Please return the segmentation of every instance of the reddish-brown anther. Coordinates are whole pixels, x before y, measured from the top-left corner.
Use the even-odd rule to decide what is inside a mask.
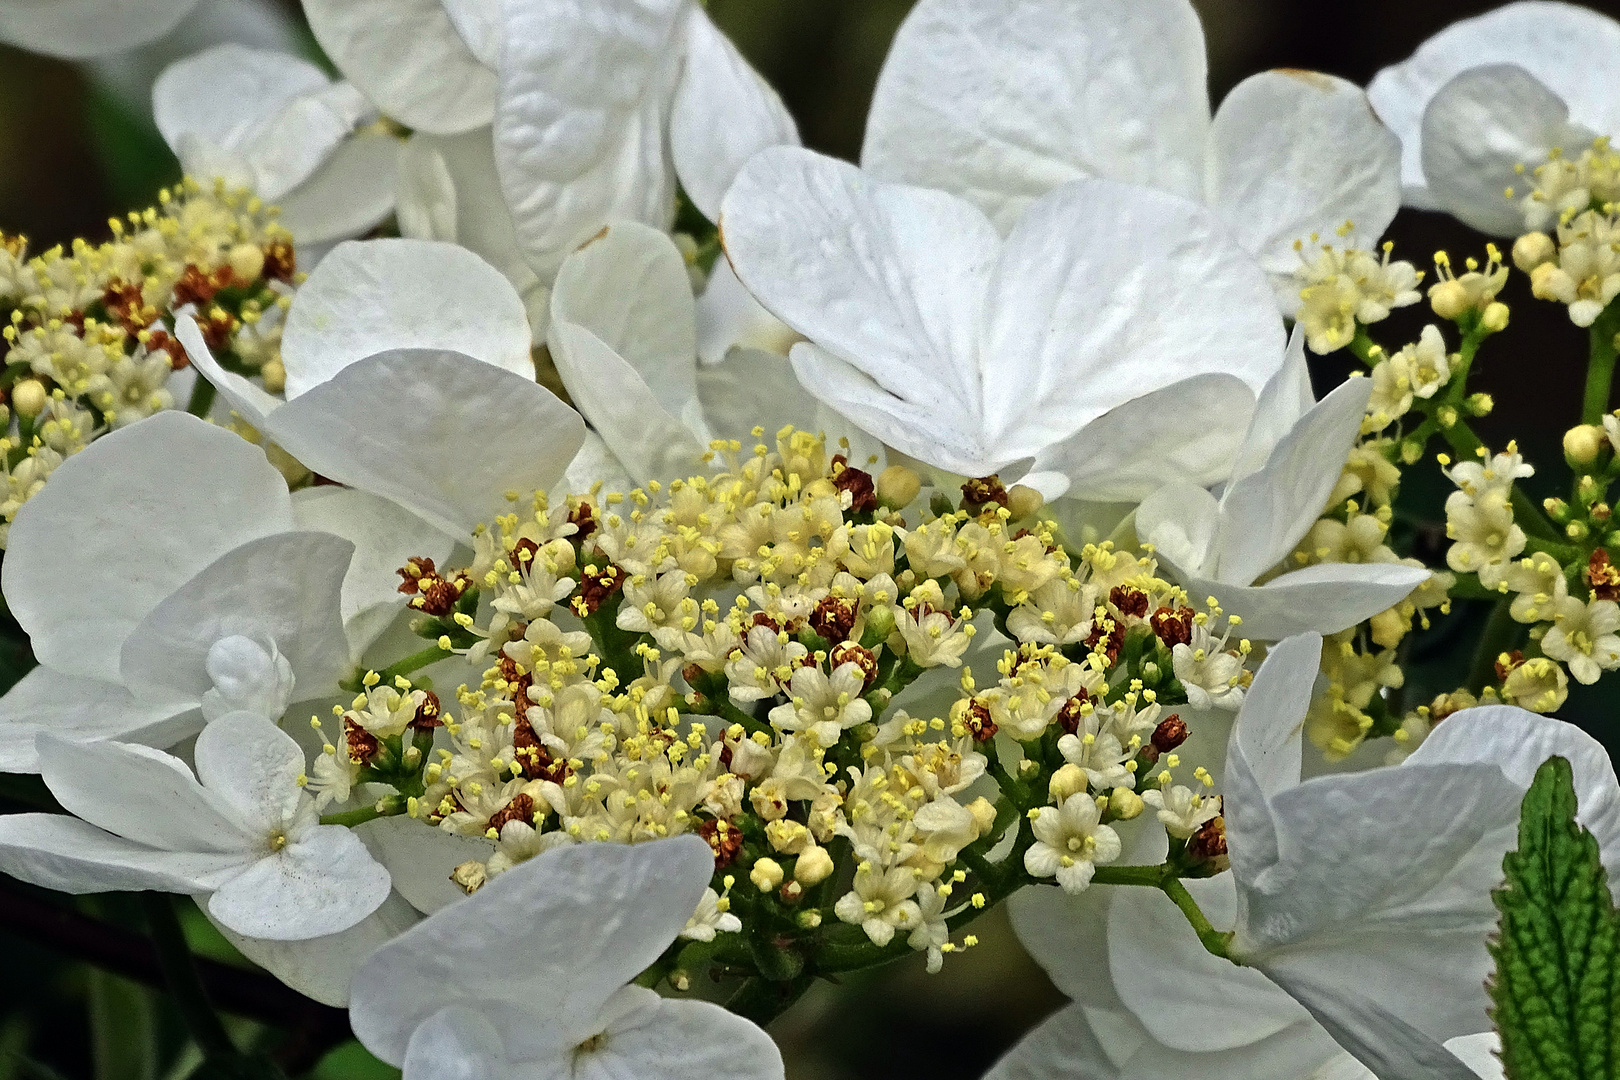
[[[1109,592],[1109,602],[1124,616],[1136,618],[1146,617],[1149,609],[1149,601],[1147,595],[1140,590],[1125,586],[1116,586]]]
[[[576,544],[583,544],[598,528],[598,522],[595,510],[590,503],[581,501],[570,510],[567,520],[575,526],[575,532],[572,538]]]
[[[128,284],[119,279],[112,279],[103,293],[102,302],[109,315],[131,333],[135,333],[151,325],[157,318],[157,310],[145,304],[141,286]]]
[[[266,278],[290,283],[297,272],[296,258],[292,244],[282,241],[274,241],[264,247],[264,264],[262,272]]]
[[[1521,650],[1514,650],[1500,654],[1494,664],[1494,668],[1498,681],[1505,681],[1514,669],[1521,665],[1524,661],[1524,656]]]
[[[1091,701],[1090,695],[1085,690],[1080,690],[1063,704],[1055,715],[1055,719],[1066,734],[1077,734],[1084,721],[1083,706]]]
[[[1162,606],[1153,613],[1149,620],[1154,633],[1167,648],[1173,648],[1177,645],[1191,645],[1194,614],[1190,608],[1174,609]]]
[[[1585,573],[1586,580],[1595,599],[1615,601],[1620,599],[1620,568],[1616,568],[1612,563],[1608,552],[1601,547],[1592,552]]]
[[[809,617],[809,624],[814,631],[830,644],[847,640],[852,632],[858,617],[859,606],[857,600],[829,595],[819,602]]]
[[[345,741],[350,763],[364,765],[370,762],[380,751],[380,742],[377,737],[351,719],[345,717],[344,724]]]
[[[717,870],[728,866],[734,862],[741,848],[743,840],[741,830],[725,819],[706,820],[699,826],[698,833],[710,846],[714,853],[715,866]]]
[[[398,592],[414,597],[408,604],[412,609],[440,617],[451,614],[456,603],[465,593],[471,581],[463,572],[456,572],[452,578],[446,578],[438,572],[432,558],[412,557],[405,566],[395,572],[403,579]]]
[[[970,480],[961,486],[964,501],[969,508],[979,508],[993,504],[1004,508],[1009,506],[1009,496],[998,476],[993,475]]]
[[[1096,652],[1100,647],[1111,665],[1116,661],[1124,642],[1125,632],[1123,624],[1116,620],[1109,619],[1095,622],[1091,633],[1083,643],[1088,650]]]
[[[829,655],[831,666],[834,670],[846,663],[854,663],[863,673],[863,692],[871,686],[878,673],[878,661],[874,653],[856,643],[846,641],[833,647]]]
[[[487,827],[499,833],[507,823],[515,821],[533,825],[535,806],[531,796],[520,792],[510,800],[507,805],[490,817]]]
[[[602,568],[587,566],[581,574],[577,594],[573,605],[576,612],[584,617],[593,614],[613,595],[622,589],[624,578],[623,571],[615,565],[609,564]]]
[[[1221,864],[1227,858],[1228,852],[1224,816],[1217,816],[1208,822],[1188,841],[1187,854],[1197,862]]]
[[[1183,744],[1189,736],[1189,730],[1185,722],[1176,714],[1171,714],[1156,727],[1151,738],[1151,744],[1159,754],[1169,753]]]
[[[850,494],[849,512],[857,514],[874,512],[878,506],[874,479],[869,473],[848,465],[846,457],[840,454],[832,459],[832,482],[836,490]]]
[[[988,706],[978,701],[973,701],[964,716],[963,725],[976,742],[986,742],[994,737],[1000,727],[992,720]]]
[[[222,267],[206,274],[194,264],[188,264],[173,289],[174,305],[194,304],[201,308],[211,304],[217,293],[233,284],[233,274],[229,267]]]
[[[425,697],[419,706],[413,719],[408,726],[417,730],[424,730],[442,726],[442,705],[437,695],[431,691],[425,691]]]

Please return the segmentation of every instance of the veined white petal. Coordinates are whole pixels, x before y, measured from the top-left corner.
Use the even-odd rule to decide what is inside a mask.
[[[238,853],[170,851],[153,848],[109,833],[76,818],[58,814],[13,814],[0,817],[0,872],[41,887],[72,894],[150,890],[183,894],[205,893],[241,871],[245,856]]]
[[[196,0],[7,0],[0,4],[0,41],[35,52],[74,59],[101,56],[142,45],[168,34],[196,5]]]
[[[465,898],[465,893],[449,879],[457,865],[470,860],[486,862],[493,851],[492,843],[480,837],[468,837],[450,833],[421,821],[402,816],[391,816],[365,823],[354,830],[377,861],[388,869],[396,891],[422,913],[431,914]]]
[[[336,934],[357,925],[381,906],[391,892],[388,872],[370,856],[361,840],[345,827],[330,825],[315,827],[274,853],[259,858],[239,875],[222,885],[207,901],[209,915],[238,934],[268,940],[306,940]]]
[[[230,406],[242,419],[255,428],[263,430],[267,416],[282,404],[282,400],[264,390],[260,385],[243,376],[223,369],[208,347],[194,319],[187,313],[176,317],[175,335],[185,348],[193,367],[216,388]]]
[[[1214,595],[1225,614],[1240,617],[1243,635],[1257,641],[1275,641],[1305,632],[1338,633],[1396,605],[1429,578],[1430,570],[1398,564],[1318,564],[1280,575],[1261,586],[1235,586],[1195,575],[1184,576],[1183,583],[1192,595],[1200,599]]]
[[[299,245],[315,245],[364,234],[389,216],[395,205],[396,169],[402,143],[394,136],[384,132],[362,131],[342,141],[312,175],[279,199],[281,224],[292,232]]]
[[[656,1006],[637,1018],[633,1027],[610,1027],[600,1064],[586,1064],[606,1075],[645,1075],[656,1067],[667,1080],[782,1080],[784,1068],[779,1050],[768,1034],[754,1023],[713,1003],[693,1000],[655,999]]]
[[[197,777],[208,791],[230,806],[241,823],[251,834],[267,838],[273,829],[289,827],[296,816],[303,793],[296,781],[304,770],[304,755],[295,740],[262,715],[237,711],[210,722],[197,739],[194,753]]]
[[[40,767],[36,746],[37,736],[45,732],[74,742],[116,739],[166,747],[197,731],[204,721],[195,708],[177,709],[173,706],[140,702],[121,684],[68,675],[42,665],[29,672],[0,699],[0,772],[37,773]]]

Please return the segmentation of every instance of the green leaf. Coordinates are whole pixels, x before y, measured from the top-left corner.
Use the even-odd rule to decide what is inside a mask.
[[[1502,916],[1498,939],[1490,946],[1497,968],[1488,988],[1494,1005],[1491,1013],[1503,1040],[1502,1056],[1509,1080],[1616,1080],[1620,1075],[1620,913],[1614,909],[1596,840],[1576,823],[1577,799],[1570,762],[1555,756],[1541,767],[1522,804],[1518,849],[1503,860],[1507,883],[1492,896]]]

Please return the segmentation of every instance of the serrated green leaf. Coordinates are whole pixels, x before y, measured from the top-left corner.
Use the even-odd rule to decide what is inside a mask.
[[[1615,911],[1595,839],[1576,823],[1577,799],[1570,762],[1556,757],[1543,764],[1522,803],[1518,850],[1504,858],[1505,885],[1492,896],[1502,916],[1498,938],[1490,948],[1497,967],[1491,982],[1492,1015],[1502,1039],[1502,1055],[1508,1080],[1620,1080],[1620,912]]]

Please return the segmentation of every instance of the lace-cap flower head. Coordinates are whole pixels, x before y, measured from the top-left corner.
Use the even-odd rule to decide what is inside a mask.
[[[470,898],[446,908],[378,950],[355,977],[350,1019],[361,1042],[384,1061],[402,1067],[408,1080],[432,1080],[449,1075],[569,1076],[599,1080],[624,1076],[663,1080],[780,1080],[784,1071],[779,1053],[769,1037],[752,1023],[708,1002],[669,999],[630,983],[678,937],[703,902],[714,867],[713,851],[700,838],[689,836],[631,846],[596,844],[555,849],[499,876]]]

